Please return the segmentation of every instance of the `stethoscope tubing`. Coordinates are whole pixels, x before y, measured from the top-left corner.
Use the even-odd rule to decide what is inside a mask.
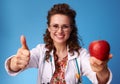
[[[78,81],[77,84],[82,84],[82,80],[80,70],[78,63],[77,58],[75,58],[75,63],[77,68],[77,72],[79,75]],[[52,72],[52,76],[53,74],[53,69],[52,66],[53,68],[52,60],[52,56],[50,56],[50,60]],[[41,75],[41,81],[42,79],[44,68],[45,64],[45,60],[42,62],[44,62],[43,66],[42,75],[41,73],[42,77]],[[47,84],[50,84],[48,81]],[[46,83],[41,83],[44,84]],[[43,82],[44,81],[42,81],[42,82]]]

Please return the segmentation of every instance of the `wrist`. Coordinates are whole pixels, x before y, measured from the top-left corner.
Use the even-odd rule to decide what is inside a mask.
[[[98,81],[99,81],[99,84],[103,84],[107,83],[107,82],[109,79],[110,73],[107,67],[107,65],[104,69],[96,73]]]

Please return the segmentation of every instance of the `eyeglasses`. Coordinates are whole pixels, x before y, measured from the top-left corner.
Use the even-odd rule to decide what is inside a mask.
[[[49,26],[51,27],[50,28],[54,31],[56,31],[60,28],[64,31],[66,32],[70,30],[71,26],[72,25],[63,24],[65,25],[60,26],[57,24],[53,24]]]

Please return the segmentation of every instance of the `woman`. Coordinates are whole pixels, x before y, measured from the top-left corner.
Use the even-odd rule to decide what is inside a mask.
[[[34,67],[34,68],[38,68],[39,72],[38,77],[38,84],[80,84],[81,82],[81,77],[82,75],[86,75],[91,81],[94,84],[109,84],[112,78],[111,79],[112,76],[110,71],[107,66],[107,64],[108,60],[104,61],[101,61],[93,57],[90,57],[90,56],[86,49],[82,48],[80,45],[79,40],[77,34],[77,30],[76,23],[75,19],[76,13],[74,10],[69,7],[69,5],[64,3],[65,4],[55,4],[48,12],[47,21],[48,29],[47,27],[46,32],[44,35],[44,40],[45,44],[40,44],[35,48],[31,50],[29,50],[27,45],[26,40],[24,36],[21,36],[21,41],[22,47],[19,49],[18,50],[17,54],[11,57],[6,60],[6,68],[7,72],[11,75],[16,75],[22,71],[26,69]],[[113,56],[109,55],[109,59],[110,58]]]

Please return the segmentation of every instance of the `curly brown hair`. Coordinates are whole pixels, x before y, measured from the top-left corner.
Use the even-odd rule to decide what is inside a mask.
[[[51,8],[52,9],[48,11],[47,21],[47,25],[50,26],[51,16],[55,15],[56,14],[60,14],[68,16],[70,19],[71,20],[70,23],[72,27],[72,31],[68,40],[67,41],[67,45],[69,49],[69,52],[73,55],[74,55],[74,51],[75,51],[79,54],[80,54],[79,51],[80,47],[81,48],[79,39],[80,40],[82,40],[78,38],[78,34],[77,30],[78,32],[76,25],[75,16],[76,18],[76,12],[72,9],[71,9],[69,5],[65,3],[62,4],[56,4]],[[56,51],[56,48],[54,46],[53,41],[50,36],[50,31],[49,33],[48,29],[46,29],[46,33],[44,35],[44,41],[46,45],[44,46],[49,50],[47,51],[46,52],[46,58],[44,59],[48,60],[50,56],[50,52],[53,50],[55,51],[53,53],[55,57],[56,53],[55,55]]]

